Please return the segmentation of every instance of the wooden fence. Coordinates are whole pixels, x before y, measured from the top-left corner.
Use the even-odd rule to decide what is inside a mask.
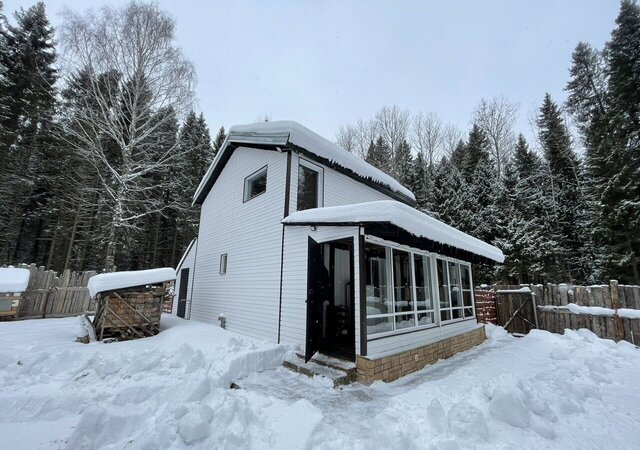
[[[46,270],[42,267],[36,267],[34,263],[30,265],[23,264],[15,266],[29,269],[31,273],[27,289],[21,296],[18,315],[18,319],[73,316],[95,310],[95,302],[91,300],[87,286],[89,278],[97,273],[95,271],[75,272],[66,269],[60,276],[54,271]]]
[[[589,329],[601,338],[627,341],[636,344],[640,343],[640,318],[630,318],[617,311],[623,309],[632,310],[640,310],[640,286],[619,285],[614,279],[607,285],[579,286],[565,284],[525,285],[531,290],[536,308],[534,312],[531,295],[523,292],[501,294],[497,295],[497,308],[498,324],[505,325],[512,317],[513,319],[507,328],[508,332],[527,333],[532,327],[528,322],[537,324],[539,329],[562,334],[565,329]],[[495,290],[517,290],[523,286],[499,286]],[[603,310],[568,307],[569,303],[582,307],[606,308]],[[531,306],[523,304],[528,300]],[[522,306],[519,313],[515,313]]]

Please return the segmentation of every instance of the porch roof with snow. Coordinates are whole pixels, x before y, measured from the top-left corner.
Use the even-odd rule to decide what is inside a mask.
[[[431,250],[461,257],[461,259],[475,260],[481,262],[488,260],[500,263],[504,262],[504,255],[500,249],[471,236],[417,210],[400,202],[389,200],[339,206],[310,209],[296,212],[283,219],[282,223],[286,225],[356,225],[379,224],[392,226],[416,238],[416,242],[422,240],[432,243],[426,247]]]
[[[237,147],[270,148],[277,149],[288,148],[298,151],[305,155],[339,171],[384,193],[397,200],[415,206],[415,197],[412,192],[390,176],[361,159],[301,125],[292,121],[275,121],[233,126],[229,131],[228,135],[219,152],[204,176],[193,197],[193,204],[202,204],[211,188],[233,152]]]

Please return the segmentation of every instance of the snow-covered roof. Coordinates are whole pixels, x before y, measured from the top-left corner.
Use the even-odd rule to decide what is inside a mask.
[[[29,281],[30,273],[29,269],[9,267],[7,268],[0,268],[0,293],[20,293],[26,291]]]
[[[368,223],[388,223],[396,226],[415,236],[427,239],[481,256],[500,263],[504,261],[504,256],[501,250],[450,226],[405,204],[391,200],[385,200],[349,205],[310,209],[296,212],[283,219],[283,224],[311,224]]]
[[[135,271],[129,271],[105,273],[96,275],[90,278],[88,283],[88,287],[91,297],[95,297],[98,293],[113,290],[164,282],[166,281],[175,280],[176,276],[173,268],[159,268],[154,269]]]
[[[265,144],[284,146],[291,144],[335,165],[347,170],[360,177],[383,187],[411,202],[415,201],[415,195],[395,179],[356,156],[294,121],[275,121],[273,122],[263,122],[245,125],[236,125],[230,128],[227,139],[222,148],[209,168],[194,195],[194,202],[201,202],[210,187],[208,181],[213,174],[217,165],[224,161],[227,148],[230,142],[238,143]]]

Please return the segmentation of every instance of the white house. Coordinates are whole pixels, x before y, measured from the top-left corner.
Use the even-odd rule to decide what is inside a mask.
[[[417,211],[413,194],[393,178],[295,122],[269,122],[233,127],[194,195],[194,203],[202,206],[198,238],[190,245],[178,267],[178,298],[174,313],[193,320],[215,323],[223,316],[227,329],[259,338],[298,345],[309,359],[317,352],[357,362],[359,376],[366,382],[375,379],[390,380],[484,340],[484,332],[475,319],[471,263],[504,260],[502,251]]]

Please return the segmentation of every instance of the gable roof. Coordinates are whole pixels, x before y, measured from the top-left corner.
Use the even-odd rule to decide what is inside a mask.
[[[504,255],[500,249],[465,233],[417,210],[405,204],[391,200],[385,200],[356,204],[310,209],[296,212],[283,219],[282,223],[289,225],[310,225],[321,224],[328,225],[378,223],[391,224],[419,238],[423,238],[486,258],[499,263],[504,262]]]
[[[275,121],[233,126],[229,131],[227,138],[202,180],[194,196],[194,204],[202,204],[213,184],[235,148],[243,146],[260,146],[285,147],[300,151],[332,167],[349,176],[367,184],[403,202],[410,204],[415,204],[415,197],[412,192],[390,176],[349,152],[341,148],[303,126],[293,121]]]

